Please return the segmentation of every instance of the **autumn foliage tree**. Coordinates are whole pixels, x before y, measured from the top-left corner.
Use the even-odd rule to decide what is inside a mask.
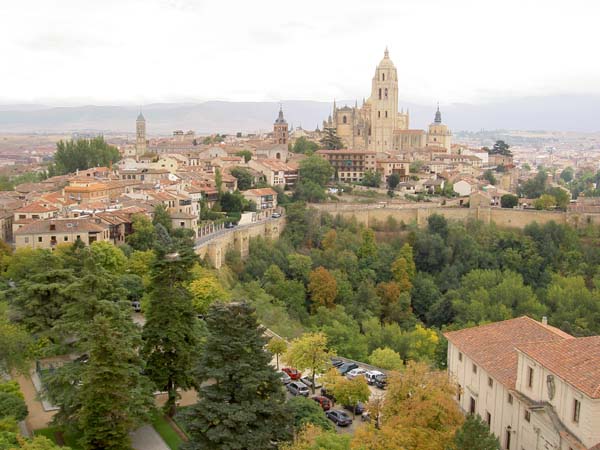
[[[323,333],[308,333],[294,340],[290,345],[285,355],[285,360],[291,365],[301,370],[307,369],[310,373],[312,384],[311,388],[314,394],[315,379],[315,375],[322,373],[330,366],[330,359],[333,354],[328,348],[327,343],[327,336]]]
[[[310,273],[308,287],[315,310],[319,306],[324,306],[330,308],[334,306],[334,302],[337,295],[337,283],[335,278],[328,270],[323,267],[319,267]]]

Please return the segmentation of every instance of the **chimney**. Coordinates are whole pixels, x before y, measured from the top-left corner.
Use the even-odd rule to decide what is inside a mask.
[[[548,324],[548,320],[547,316],[543,316],[541,322],[543,325],[547,326]]]

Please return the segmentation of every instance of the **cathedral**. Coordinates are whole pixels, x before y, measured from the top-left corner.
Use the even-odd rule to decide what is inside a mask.
[[[398,110],[398,79],[396,67],[389,57],[389,53],[386,47],[383,58],[377,67],[372,82],[371,95],[359,108],[357,102],[354,107],[344,106],[338,108],[334,100],[333,113],[323,124],[323,128],[334,128],[348,149],[382,152],[393,150],[419,149],[429,147],[436,151],[450,153],[451,145],[451,134],[447,126],[442,123],[441,114],[438,107],[433,123],[429,126],[429,130],[410,129],[410,119],[409,110]]]

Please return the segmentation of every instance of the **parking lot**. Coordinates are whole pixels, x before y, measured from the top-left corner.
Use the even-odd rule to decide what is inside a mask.
[[[362,426],[366,423],[358,413],[353,419],[352,424],[348,426],[335,426],[337,432],[345,434],[353,434],[358,427]],[[385,390],[380,389],[372,385],[369,385],[369,389],[371,393],[369,401],[379,398],[383,398],[385,394]],[[331,409],[342,410],[346,412],[352,418],[352,411],[345,409],[339,403],[335,403]],[[320,395],[320,388],[317,387],[314,394],[310,391],[308,398],[312,397],[316,395]],[[286,398],[290,399],[294,397],[286,387]],[[374,367],[363,365],[358,365],[366,370],[372,370]],[[285,366],[280,364],[280,370]],[[271,363],[276,366],[275,360]]]

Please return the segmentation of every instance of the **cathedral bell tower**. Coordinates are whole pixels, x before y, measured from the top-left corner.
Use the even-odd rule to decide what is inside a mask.
[[[369,149],[376,151],[385,151],[393,148],[393,132],[398,126],[398,82],[397,71],[389,56],[388,48],[385,48],[384,57],[377,67],[372,82],[372,90],[370,99],[371,109],[371,134],[369,142]]]
[[[277,144],[288,144],[289,134],[288,125],[284,117],[281,105],[280,104],[280,108],[278,116],[274,123],[273,134],[274,142]]]
[[[139,156],[146,154],[146,122],[144,117],[142,113],[140,112],[136,120],[136,155]]]

